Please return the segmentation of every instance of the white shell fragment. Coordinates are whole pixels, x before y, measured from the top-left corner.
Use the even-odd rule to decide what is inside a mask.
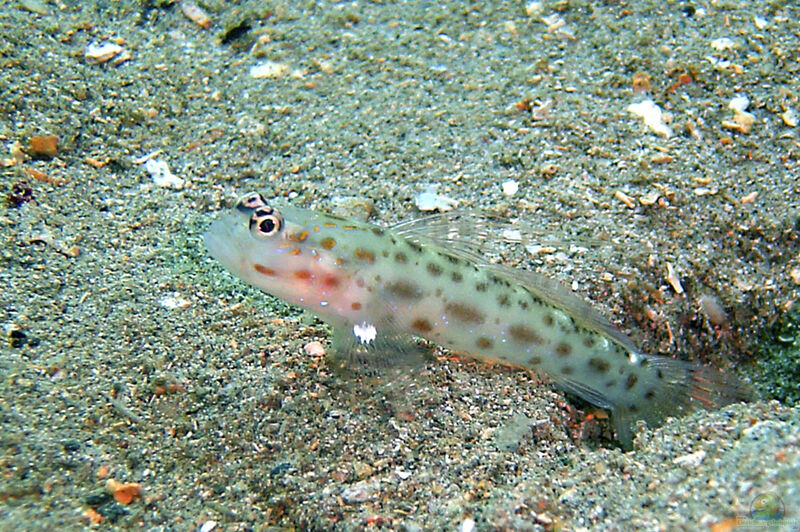
[[[199,532],[211,532],[217,527],[217,523],[214,521],[210,520],[205,522],[198,528]]]
[[[729,103],[728,108],[736,112],[744,112],[747,108],[749,104],[749,100],[747,96],[741,95],[733,98]]]
[[[716,39],[711,42],[711,47],[718,51],[722,51],[732,49],[735,47],[734,41],[726,37]]]
[[[676,273],[672,264],[668,262],[666,263],[667,269],[667,274],[666,279],[676,293],[677,294],[683,294],[684,290]]]
[[[631,113],[642,118],[645,124],[656,133],[668,138],[672,135],[672,131],[666,124],[663,119],[664,112],[656,105],[654,101],[649,98],[641,102],[629,105],[626,110]]]
[[[153,158],[148,160],[144,164],[144,168],[150,175],[157,186],[176,189],[182,189],[184,185],[184,180],[174,175],[170,170],[165,160],[162,160]]]
[[[287,64],[268,60],[259,64],[252,66],[249,71],[250,76],[257,79],[268,78],[277,78],[285,76],[291,71]]]
[[[502,183],[502,188],[504,195],[509,196],[509,197],[514,195],[518,192],[519,188],[518,182],[512,179],[508,179]]]
[[[438,194],[437,191],[439,185],[428,185],[425,190],[414,196],[415,204],[420,211],[433,211],[437,210],[443,212],[451,210],[458,205],[458,201],[449,197]]]
[[[123,47],[114,43],[108,42],[101,45],[93,43],[88,46],[85,51],[85,58],[89,63],[96,64],[104,63],[112,59],[120,54],[124,51]]]
[[[192,304],[190,300],[177,296],[165,296],[158,300],[158,302],[162,307],[170,309],[183,309],[188,308]]]

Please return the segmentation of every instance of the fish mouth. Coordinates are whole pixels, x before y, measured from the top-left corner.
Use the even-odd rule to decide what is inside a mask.
[[[238,262],[243,259],[243,248],[246,243],[246,238],[250,234],[245,234],[241,226],[242,222],[240,217],[234,216],[226,216],[214,222],[202,236],[205,247],[209,254],[214,258],[222,263],[227,269],[235,269]]]

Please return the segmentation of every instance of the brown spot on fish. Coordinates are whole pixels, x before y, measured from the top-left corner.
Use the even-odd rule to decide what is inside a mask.
[[[617,381],[613,379],[606,382],[605,385],[608,388],[612,388],[616,386],[617,382]]]
[[[340,283],[339,277],[332,275],[324,275],[322,281],[323,286],[330,289],[338,287]]]
[[[664,378],[664,374],[662,370],[660,369],[659,368],[656,372],[657,376],[659,379],[663,379]]]
[[[371,230],[375,236],[382,236],[385,234],[385,230],[379,227],[372,227]]]
[[[271,268],[265,266],[257,263],[256,262],[253,266],[254,270],[263,275],[270,276],[274,276],[276,275],[276,271]]]
[[[485,318],[483,314],[470,305],[459,303],[449,303],[445,305],[445,311],[454,318],[466,323],[482,323]]]
[[[387,283],[384,288],[389,294],[397,297],[403,299],[411,300],[418,299],[422,296],[422,291],[419,286],[412,282],[403,280],[390,283]]]
[[[451,273],[451,278],[453,282],[461,282],[463,279],[463,275],[459,272],[455,271]]]
[[[489,349],[492,347],[493,343],[489,338],[482,336],[476,340],[476,346],[481,349]]]
[[[357,278],[356,280],[356,284],[359,288],[363,288],[365,284],[365,281],[361,278]]]
[[[544,343],[544,339],[527,326],[519,324],[520,325],[513,325],[509,327],[508,331],[512,338],[518,342],[523,343],[535,343],[539,344]]]
[[[523,300],[519,300],[518,303],[520,307],[521,308],[525,310],[528,309],[529,306],[527,302]]]
[[[312,275],[310,271],[306,270],[298,270],[293,273],[293,274],[296,279],[301,280],[308,280],[312,279]]]
[[[570,366],[566,366],[561,369],[561,373],[567,375],[574,373],[574,368],[573,368]]]
[[[500,306],[505,307],[511,306],[510,305],[510,297],[506,294],[502,294],[497,297],[497,301]]]
[[[488,287],[487,283],[483,282],[478,282],[475,287],[477,291],[482,292],[486,292],[488,288]]]
[[[394,256],[396,262],[399,263],[406,263],[408,259],[405,253],[401,252],[396,252]]]
[[[611,368],[608,362],[600,358],[593,357],[589,359],[588,364],[590,368],[600,373],[605,373]]]
[[[572,352],[572,348],[569,344],[564,342],[560,342],[556,347],[556,353],[560,356],[567,356]]]
[[[351,309],[356,311],[361,309],[362,308],[362,304],[359,302],[355,302],[351,303]]]
[[[366,262],[370,264],[374,264],[375,260],[375,256],[373,252],[362,248],[356,248],[354,251],[354,255],[356,259]]]
[[[420,254],[423,252],[423,247],[419,244],[415,242],[409,241],[407,241],[407,244],[415,253]]]
[[[595,345],[596,341],[594,337],[590,336],[583,338],[583,343],[585,347],[590,348],[591,348]]]
[[[454,255],[443,254],[439,254],[444,257],[446,260],[452,264],[457,265],[461,263],[462,262],[460,258],[453,256]]]
[[[421,333],[426,333],[431,331],[433,327],[429,320],[422,318],[416,318],[411,324],[411,328],[415,331]]]
[[[435,263],[428,263],[426,267],[428,273],[434,276],[439,276],[442,272],[442,267]]]
[[[321,245],[324,249],[329,250],[333,248],[336,244],[336,243],[335,239],[328,237],[325,238],[321,240]]]
[[[629,390],[633,388],[636,384],[638,380],[638,376],[636,374],[632,373],[631,373],[626,380],[625,385],[626,390]]]
[[[552,327],[553,326],[555,322],[554,317],[550,314],[545,314],[542,319],[543,323],[548,327]]]
[[[653,390],[649,390],[645,393],[644,397],[648,400],[651,400],[655,398],[655,391]]]
[[[503,278],[496,275],[492,275],[491,274],[490,279],[494,284],[502,285],[507,287],[511,286],[509,281]]]
[[[531,357],[528,361],[529,364],[535,366],[540,364],[541,362],[541,357],[535,356],[533,357]]]

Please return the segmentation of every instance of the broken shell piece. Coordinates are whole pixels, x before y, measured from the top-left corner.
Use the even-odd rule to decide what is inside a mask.
[[[514,195],[518,192],[519,188],[518,182],[512,179],[508,179],[502,183],[502,188],[504,195],[509,196],[509,197]]]
[[[650,206],[655,204],[658,200],[660,196],[660,191],[653,191],[639,198],[640,203],[645,206]]]
[[[144,168],[151,176],[154,183],[158,186],[167,188],[180,189],[184,187],[184,180],[174,175],[168,167],[167,162],[159,159],[150,159],[145,162]]]
[[[96,64],[104,63],[112,59],[124,51],[123,47],[117,44],[111,42],[100,45],[93,43],[86,48],[85,54],[85,58],[89,63]]]
[[[790,272],[790,279],[791,277],[793,283],[796,285],[800,286],[800,267],[796,268],[793,268]]]
[[[790,127],[795,127],[798,123],[798,119],[797,114],[792,108],[787,108],[780,116],[785,124]]]
[[[667,269],[667,274],[666,279],[673,289],[677,294],[683,294],[684,292],[683,288],[677,275],[672,264],[668,262],[666,263]]]
[[[747,96],[741,95],[732,99],[729,103],[728,108],[738,113],[743,112],[746,110],[749,104],[749,100]]]
[[[208,29],[211,25],[211,20],[202,8],[199,7],[196,3],[186,0],[180,2],[180,7],[185,16],[203,28]]]
[[[286,64],[268,60],[257,65],[252,66],[249,72],[251,77],[258,79],[263,78],[277,78],[282,77],[288,74],[290,70],[289,66]]]
[[[642,118],[645,124],[656,133],[662,135],[668,139],[672,134],[671,130],[664,121],[664,114],[660,108],[656,105],[654,101],[649,98],[641,102],[629,105],[626,109],[630,113]]]
[[[722,122],[722,126],[727,129],[737,131],[741,133],[749,133],[755,121],[755,116],[748,112],[736,112],[732,121],[727,120]]]
[[[726,50],[733,49],[735,45],[734,41],[726,37],[716,39],[711,42],[711,47],[718,51],[722,51]]]
[[[614,197],[626,205],[629,209],[634,209],[636,206],[635,202],[633,198],[622,191],[618,190],[614,193]]]
[[[415,203],[418,209],[422,211],[433,211],[437,210],[441,212],[449,211],[458,204],[457,200],[438,194],[437,191],[439,185],[428,185],[424,191],[414,196]]]

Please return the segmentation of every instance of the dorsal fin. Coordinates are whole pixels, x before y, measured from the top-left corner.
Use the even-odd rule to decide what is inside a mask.
[[[482,213],[474,211],[449,211],[439,214],[399,223],[391,228],[398,235],[418,243],[438,246],[449,254],[468,260],[522,285],[539,298],[553,306],[563,309],[585,328],[603,334],[632,352],[639,352],[631,340],[607,319],[594,310],[586,301],[558,282],[541,274],[491,263],[485,254],[499,251],[501,242],[519,242],[525,244],[535,241],[556,247],[564,246],[565,242],[543,236],[539,240],[533,227],[494,219]],[[582,239],[582,243],[593,245],[605,245],[608,243],[595,239]]]

